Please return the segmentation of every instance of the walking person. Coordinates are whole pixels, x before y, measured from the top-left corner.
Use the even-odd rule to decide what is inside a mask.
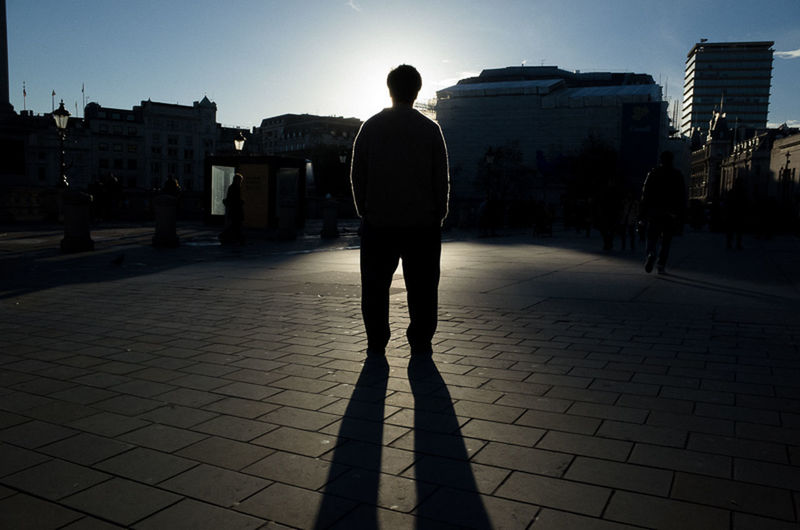
[[[646,272],[651,272],[657,260],[657,269],[659,274],[664,274],[673,235],[681,229],[685,207],[685,186],[682,174],[673,165],[673,153],[665,150],[661,155],[659,165],[650,171],[644,183],[640,205],[640,214],[647,222],[646,258],[645,265]]]
[[[244,218],[244,202],[242,198],[241,189],[243,181],[243,176],[237,172],[227,190],[227,194],[223,202],[225,206],[225,218],[226,225],[219,237],[220,241],[224,244],[244,244],[244,238],[243,224]]]
[[[406,287],[410,324],[406,333],[412,356],[429,358],[432,354],[432,341],[438,322],[438,287],[440,275],[441,227],[448,211],[449,187],[448,163],[445,141],[438,125],[413,108],[413,104],[421,87],[421,76],[413,66],[401,65],[390,72],[386,79],[393,105],[370,118],[362,126],[354,142],[351,172],[351,183],[355,205],[362,222],[360,261],[362,289],[362,314],[366,331],[368,356],[383,356],[390,337],[389,314],[389,292],[393,275],[401,259]]]

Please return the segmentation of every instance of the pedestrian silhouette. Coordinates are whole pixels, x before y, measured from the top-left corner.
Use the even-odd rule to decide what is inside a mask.
[[[243,180],[243,176],[237,172],[228,188],[226,197],[223,201],[225,208],[225,228],[218,238],[224,244],[236,243],[241,245],[244,241],[243,225],[244,213],[244,203],[241,196],[241,187]]]
[[[673,165],[673,154],[665,150],[660,157],[661,163],[650,171],[644,183],[640,205],[640,213],[647,223],[646,259],[645,264],[645,272],[651,272],[657,259],[658,274],[664,274],[673,236],[682,226],[685,209],[685,187],[682,174]]]
[[[393,275],[402,259],[410,319],[410,324],[406,332],[412,355],[432,355],[432,340],[437,326],[438,286],[440,276],[441,226],[447,214],[449,191],[448,163],[445,143],[440,127],[412,107],[421,86],[421,76],[413,66],[402,65],[388,73],[387,82],[393,105],[370,118],[362,125],[354,144],[351,171],[351,183],[355,206],[362,221],[360,258],[362,289],[362,313],[367,336],[367,355],[383,356],[390,337],[389,314],[389,292]]]
[[[747,193],[744,180],[741,176],[736,178],[732,186],[725,194],[722,199],[726,230],[726,244],[728,249],[733,248],[735,240],[736,249],[743,250],[742,237],[748,208]]]

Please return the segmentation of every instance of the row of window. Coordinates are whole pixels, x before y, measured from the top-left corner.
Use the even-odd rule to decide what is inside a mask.
[[[179,148],[170,147],[166,149],[167,157],[172,158],[178,158],[179,154]],[[183,149],[183,158],[186,160],[192,160],[194,157],[194,149]],[[151,146],[151,154],[155,155],[162,156],[164,152],[163,148],[159,146]]]

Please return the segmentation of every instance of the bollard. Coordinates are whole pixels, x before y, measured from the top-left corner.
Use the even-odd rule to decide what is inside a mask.
[[[323,208],[323,225],[320,237],[326,239],[338,238],[339,234],[337,224],[338,207],[337,202],[329,196],[326,199]]]
[[[296,210],[293,204],[283,204],[279,207],[278,234],[279,238],[285,240],[293,240],[297,238]]]
[[[61,251],[67,253],[80,252],[94,250],[94,243],[90,235],[90,224],[92,195],[78,191],[65,191],[62,196],[64,227],[64,237],[61,242]]]
[[[153,201],[155,220],[155,233],[152,240],[152,246],[159,248],[174,248],[179,246],[179,239],[176,232],[177,202],[177,198],[171,195],[162,194],[155,197]]]

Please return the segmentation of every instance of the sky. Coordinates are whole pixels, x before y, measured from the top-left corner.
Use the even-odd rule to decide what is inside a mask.
[[[11,104],[19,111],[25,108],[37,114],[48,113],[61,98],[72,114],[82,116],[83,101],[128,109],[144,100],[190,105],[206,96],[217,104],[217,121],[227,126],[257,127],[262,119],[287,113],[305,113],[365,119],[390,104],[384,78],[394,65],[414,64],[424,78],[419,100],[426,101],[438,91],[488,68],[549,65],[567,70],[647,73],[663,86],[667,100],[681,99],[686,54],[703,37],[712,42],[739,41],[775,41],[769,123],[800,125],[800,0],[323,0],[6,0]]]

